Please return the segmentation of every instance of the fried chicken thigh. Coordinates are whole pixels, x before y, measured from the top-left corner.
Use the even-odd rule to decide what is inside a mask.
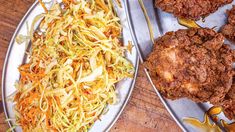
[[[191,99],[197,102],[205,102],[209,101],[213,103],[219,102],[225,97],[226,93],[230,90],[232,83],[233,70],[232,66],[234,59],[234,51],[224,44],[224,38],[222,34],[218,33],[211,29],[203,28],[196,29],[195,27],[191,29],[182,29],[175,32],[169,32],[164,35],[156,40],[153,50],[150,54],[145,63],[146,68],[149,70],[150,74],[155,85],[162,95],[170,99],[178,99],[184,97]]]
[[[234,43],[235,41],[235,6],[233,6],[231,10],[227,11],[228,19],[228,23],[222,27],[221,31],[224,36],[228,39],[233,41]]]
[[[232,2],[232,0],[155,0],[155,5],[164,11],[174,14],[177,17],[183,18],[187,18],[193,20],[197,20],[201,18],[201,17],[205,17],[214,12],[220,7],[226,4],[228,4]]]
[[[218,105],[221,106],[222,106],[224,110],[224,114],[225,114],[227,118],[231,119],[235,119],[235,86],[234,83],[232,87],[226,95],[223,101],[221,101],[223,102]],[[219,104],[214,104],[217,105]]]

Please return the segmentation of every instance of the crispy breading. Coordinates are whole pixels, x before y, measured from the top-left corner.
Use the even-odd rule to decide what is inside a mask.
[[[233,6],[232,9],[227,11],[228,19],[228,20],[227,24],[222,27],[221,30],[222,34],[228,39],[235,42],[235,6]]]
[[[218,8],[226,4],[228,4],[232,2],[232,0],[155,0],[155,6],[158,7],[164,11],[174,14],[177,17],[183,18],[187,18],[193,20],[197,20],[201,18],[201,17],[205,17],[214,12],[218,10]]]
[[[224,38],[222,34],[218,33],[211,29],[205,28],[206,29],[201,28],[197,29],[193,28],[191,29],[182,29],[175,32],[169,32],[164,35],[156,40],[152,53],[148,57],[145,63],[146,68],[148,69],[155,85],[163,96],[170,99],[178,99],[184,97],[191,99],[197,102],[205,102],[209,101],[215,103],[221,101],[224,97],[231,87],[232,83],[233,70],[232,66],[234,59],[234,51],[224,44]]]
[[[221,106],[223,107],[223,111],[226,117],[230,119],[235,119],[235,84],[233,84],[232,87],[226,95],[223,101],[219,103],[215,103],[214,105]]]

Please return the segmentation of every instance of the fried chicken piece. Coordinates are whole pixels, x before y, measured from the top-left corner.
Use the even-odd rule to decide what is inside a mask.
[[[235,86],[234,83],[232,87],[226,95],[224,99],[221,103],[217,103],[213,105],[221,106],[223,107],[223,111],[226,117],[230,119],[235,119]]]
[[[190,29],[182,29],[175,32],[169,32],[164,35],[156,40],[152,53],[148,57],[145,63],[146,68],[149,70],[150,74],[155,85],[163,96],[170,99],[178,99],[183,97],[187,97],[197,102],[218,102],[222,100],[227,92],[231,88],[232,82],[233,71],[232,66],[234,59],[234,51],[230,49],[227,45],[223,44],[224,38],[222,34],[218,33],[211,29],[203,28],[196,29],[195,27]]]
[[[155,6],[158,7],[164,11],[174,14],[176,17],[185,18],[193,20],[197,20],[201,18],[201,17],[205,17],[214,12],[220,7],[226,4],[228,4],[232,2],[232,0],[155,0]]]
[[[222,27],[221,31],[222,33],[226,38],[235,42],[235,6],[233,6],[232,9],[227,11],[228,19],[228,23]]]

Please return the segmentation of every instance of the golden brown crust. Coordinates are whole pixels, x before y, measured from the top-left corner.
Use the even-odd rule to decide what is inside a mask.
[[[223,101],[219,103],[215,103],[214,105],[221,106],[223,107],[223,111],[226,117],[230,119],[235,119],[235,84],[233,84],[232,87],[228,92],[225,97]]]
[[[220,7],[224,5],[232,2],[232,0],[155,0],[155,6],[158,7],[164,11],[174,14],[176,17],[192,19],[193,20],[197,20],[201,18],[201,17],[205,17],[214,12]]]
[[[230,49],[227,45],[223,44],[224,40],[222,34],[218,33],[211,29],[202,29],[204,28],[196,29],[189,29],[179,30],[175,32],[168,32],[163,36],[157,39],[152,52],[147,59],[145,63],[146,68],[149,70],[154,83],[162,95],[170,99],[179,99],[177,98],[187,97],[197,102],[205,102],[209,101],[213,103],[220,102],[231,87],[232,83],[232,79],[233,73],[232,64],[234,60],[234,51]]]
[[[224,36],[228,39],[235,42],[235,6],[233,6],[232,9],[227,11],[228,19],[228,23],[221,28],[221,31]]]

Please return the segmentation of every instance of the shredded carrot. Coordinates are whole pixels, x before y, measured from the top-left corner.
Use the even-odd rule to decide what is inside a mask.
[[[41,5],[46,13],[48,13],[48,10],[45,5],[42,1],[43,0],[38,0]]]
[[[26,77],[30,78],[32,80],[36,81],[41,77],[45,76],[45,74],[39,74],[27,73],[23,71],[20,71],[20,73],[23,78]]]
[[[23,129],[27,129],[23,126],[25,126],[29,123],[33,124],[31,125],[36,125],[36,118],[40,113],[40,109],[36,107],[31,107],[29,110],[28,108],[33,102],[34,101],[39,99],[39,97],[38,93],[36,93],[30,92],[28,96],[27,95],[24,99],[20,99],[19,101],[19,104],[16,105],[19,107],[21,107],[21,114],[23,111],[24,115],[22,115],[22,117],[20,121],[23,127]],[[25,112],[26,111],[28,112]]]
[[[98,5],[106,12],[110,11],[109,10],[108,8],[105,4],[103,0],[95,0]]]
[[[22,65],[17,69],[22,70],[28,68],[32,65],[30,64],[25,64],[23,65]]]

